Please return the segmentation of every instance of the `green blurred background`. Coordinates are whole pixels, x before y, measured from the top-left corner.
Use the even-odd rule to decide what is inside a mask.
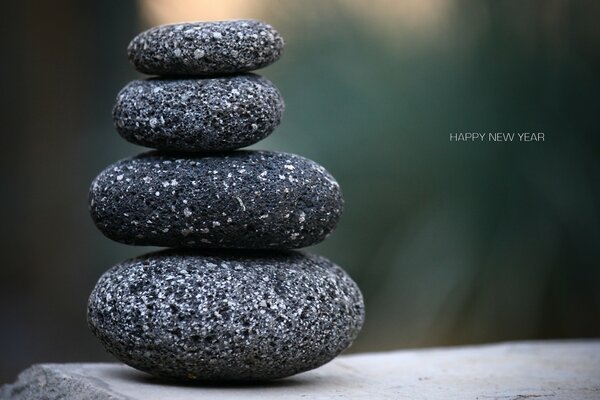
[[[364,292],[368,317],[362,334],[349,352],[529,339],[600,337],[600,140],[597,122],[600,109],[600,2],[559,0],[519,1],[474,0],[268,1],[60,1],[2,2],[1,100],[3,153],[0,158],[2,266],[0,270],[0,383],[13,380],[18,371],[36,362],[98,361],[111,360],[87,329],[85,315],[87,297],[101,273],[120,260],[151,250],[112,243],[95,230],[87,211],[87,192],[91,179],[109,163],[145,150],[124,142],[112,127],[111,110],[117,92],[130,80],[140,77],[127,62],[125,49],[132,36],[151,25],[174,21],[258,17],[274,25],[286,39],[286,51],[279,62],[261,72],[279,87],[288,105],[282,125],[273,135],[256,146],[301,154],[322,163],[341,182],[347,209],[338,228],[327,242],[309,249],[329,257],[348,270]],[[450,132],[545,132],[546,142],[482,143],[449,142]]]

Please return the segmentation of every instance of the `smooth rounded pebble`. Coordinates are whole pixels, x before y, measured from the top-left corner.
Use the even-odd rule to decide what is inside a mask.
[[[186,250],[167,250],[124,261],[107,271],[100,279],[90,297],[88,307],[88,322],[92,331],[112,354],[125,363],[159,377],[186,380],[262,380],[284,377],[315,368],[329,361],[349,346],[360,331],[364,317],[364,304],[359,288],[342,269],[323,257],[294,251],[232,252],[206,252]]]
[[[272,26],[256,20],[230,20],[232,21],[182,23],[158,26],[141,33],[132,40],[128,47],[129,58],[137,70],[146,74],[169,75],[213,75],[244,72],[262,68],[274,62],[280,57],[284,44],[282,37]]]
[[[95,178],[90,189],[90,211],[95,224],[109,238],[126,244],[177,247],[267,249],[301,248],[320,242],[334,229],[342,212],[343,202],[338,183],[324,168],[313,161],[296,155],[267,151],[238,151],[211,155],[150,152],[118,162],[108,167]]]
[[[280,122],[284,107],[284,103],[280,93],[274,85],[266,79],[254,74],[202,79],[153,79],[132,81],[118,94],[116,104],[113,110],[113,120],[118,131],[128,142],[163,150],[190,151],[227,151],[251,145],[268,136]]]

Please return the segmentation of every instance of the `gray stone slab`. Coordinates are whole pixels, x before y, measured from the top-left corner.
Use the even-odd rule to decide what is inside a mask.
[[[0,399],[71,399],[185,400],[212,399],[330,399],[334,398],[367,399],[600,399],[600,340],[587,341],[520,342],[478,346],[416,350],[343,356],[318,369],[268,384],[239,386],[181,386],[160,382],[125,365],[112,363],[68,364],[39,364],[25,370],[14,384],[6,385],[0,389]]]

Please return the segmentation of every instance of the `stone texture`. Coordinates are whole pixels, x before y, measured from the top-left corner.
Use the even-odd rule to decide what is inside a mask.
[[[97,226],[107,237],[126,244],[177,247],[276,249],[305,247],[322,241],[334,228],[342,212],[343,202],[339,186],[332,176],[322,167],[310,160],[296,155],[266,151],[238,151],[230,153],[207,155],[186,155],[151,152],[117,162],[106,169],[93,181],[90,192],[90,208],[92,217]]]
[[[112,354],[125,363],[156,376],[182,380],[262,380],[284,377],[315,368],[329,361],[350,345],[360,330],[364,317],[364,307],[360,290],[343,270],[323,257],[292,251],[238,252],[166,250],[122,262],[105,273],[100,279],[90,297],[88,308],[88,321],[92,331]]]
[[[284,102],[277,88],[267,80],[252,73],[234,76],[200,79],[160,79],[138,80],[131,82],[118,94],[116,104],[113,110],[113,117],[116,128],[123,138],[133,143],[163,150],[188,151],[227,151],[251,145],[268,136],[280,122],[284,107]]]
[[[67,399],[72,400],[94,399],[101,400],[185,400],[208,399],[220,400],[239,399],[259,400],[342,399],[412,399],[416,400],[431,399],[459,400],[470,399],[538,399],[567,400],[597,400],[600,396],[600,341],[537,342],[408,351],[341,356],[321,368],[268,384],[247,386],[219,386],[213,385],[177,386],[159,381],[121,364],[46,364],[34,366],[23,372],[16,383],[0,388],[0,400],[44,399],[49,400]]]
[[[183,23],[154,27],[136,36],[129,45],[128,50],[129,58],[137,70],[146,74],[169,75],[211,75],[249,71],[264,67],[274,62],[280,57],[284,44],[283,39],[273,27],[260,21],[250,20],[237,20],[233,21]]]

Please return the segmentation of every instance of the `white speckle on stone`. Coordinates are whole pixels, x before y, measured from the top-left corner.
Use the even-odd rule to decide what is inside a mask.
[[[220,39],[222,38],[222,34],[219,32],[213,32],[212,37],[215,39]]]
[[[306,215],[304,211],[301,211],[299,215],[299,222],[302,223],[305,221],[306,217]]]
[[[216,221],[213,221],[212,224],[213,227],[217,227],[221,225],[220,222]]]
[[[160,192],[158,191],[156,191],[155,194],[155,196],[160,196]]]
[[[193,55],[195,59],[199,59],[204,57],[205,53],[202,49],[196,49],[193,54]]]
[[[122,180],[124,176],[122,175],[118,175],[116,178],[117,181],[121,181]]]
[[[150,126],[151,128],[155,128],[158,124],[158,119],[156,118],[151,118],[149,121]]]
[[[176,57],[180,57],[182,55],[182,51],[178,48],[177,47],[174,51],[175,58]]]
[[[244,212],[245,210],[246,212],[246,208],[241,198],[240,197],[236,197],[237,201],[239,202],[240,206]]]
[[[294,170],[295,168],[294,166],[290,164],[286,164],[285,166],[284,164],[284,168],[290,170]]]
[[[189,208],[185,208],[183,211],[184,216],[186,217],[190,217],[192,214],[191,210]]]

